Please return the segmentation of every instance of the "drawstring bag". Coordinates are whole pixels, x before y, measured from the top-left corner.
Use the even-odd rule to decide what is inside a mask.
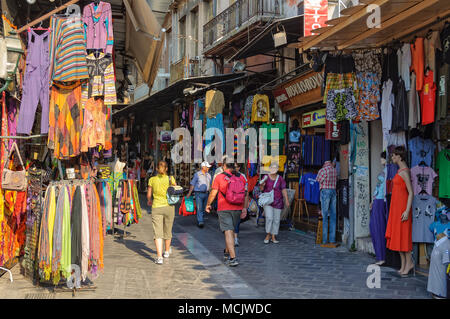
[[[178,203],[183,193],[183,188],[180,186],[169,186],[169,187],[166,194],[167,200],[169,205],[174,205]],[[169,176],[168,175],[169,181],[169,185],[171,184],[171,180]]]

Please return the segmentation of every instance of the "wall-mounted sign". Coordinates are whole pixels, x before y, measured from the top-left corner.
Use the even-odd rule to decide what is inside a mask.
[[[312,35],[312,30],[328,26],[325,22],[328,20],[328,0],[304,0],[304,36],[306,37]]]
[[[311,72],[297,77],[281,85],[272,92],[275,99],[281,108],[283,112],[286,112],[296,108],[302,106],[319,102],[323,99],[321,93],[321,88],[324,78],[323,73]]]
[[[314,127],[315,126],[325,125],[326,121],[326,108],[314,111],[303,114],[302,119],[302,128]]]
[[[326,119],[325,130],[326,128],[325,139],[328,140],[340,140],[340,125],[339,123],[327,120]]]

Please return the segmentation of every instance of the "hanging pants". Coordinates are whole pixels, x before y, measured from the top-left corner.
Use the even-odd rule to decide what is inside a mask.
[[[32,129],[38,104],[40,102],[42,108],[41,125],[41,134],[48,134],[49,124],[49,68],[50,64],[49,55],[49,31],[39,35],[31,29],[28,33],[28,50],[26,64],[25,75],[23,85],[23,95],[21,103],[18,122],[17,133],[22,134],[30,134]]]

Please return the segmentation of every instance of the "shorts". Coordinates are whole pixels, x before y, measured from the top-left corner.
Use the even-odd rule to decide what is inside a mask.
[[[174,220],[175,214],[175,210],[173,206],[166,206],[164,207],[152,208],[152,222],[154,235],[154,239],[163,239],[167,240],[172,238],[172,228]]]
[[[227,211],[218,211],[219,222],[220,226],[220,230],[223,232],[230,230],[234,230],[240,220],[240,216],[242,212],[241,210],[237,211],[235,210],[231,211],[229,210]]]

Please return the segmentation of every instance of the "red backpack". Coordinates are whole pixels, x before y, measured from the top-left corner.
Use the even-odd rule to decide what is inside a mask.
[[[229,203],[235,205],[239,205],[244,204],[245,200],[245,195],[246,191],[245,188],[245,184],[240,177],[240,175],[231,175],[225,172],[221,173],[225,175],[228,177],[228,184],[226,194],[221,193]]]

